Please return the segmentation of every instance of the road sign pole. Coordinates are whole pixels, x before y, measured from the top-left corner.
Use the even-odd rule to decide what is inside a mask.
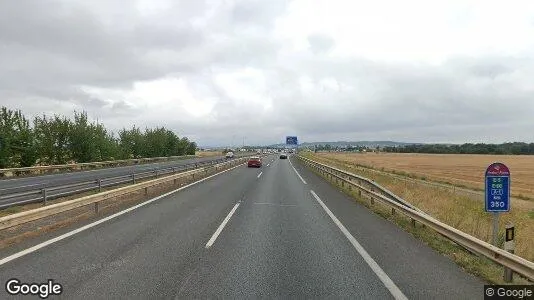
[[[499,214],[498,212],[494,212],[493,215],[493,245],[497,247],[498,247],[498,240],[499,222]]]

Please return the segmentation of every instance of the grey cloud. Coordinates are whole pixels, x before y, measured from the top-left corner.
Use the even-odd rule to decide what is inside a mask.
[[[140,19],[134,19],[131,27],[126,30],[103,24],[95,13],[84,9],[78,4],[70,2],[16,1],[18,2],[3,1],[0,5],[0,41],[4,46],[0,51],[3,68],[12,69],[22,76],[28,78],[37,77],[36,81],[51,79],[58,81],[62,80],[67,84],[81,84],[103,86],[108,85],[129,84],[135,80],[146,80],[161,77],[171,70],[163,64],[156,64],[146,59],[146,55],[155,49],[171,49],[175,52],[179,52],[185,48],[198,46],[203,43],[203,33],[193,30],[185,19],[182,27],[165,27]]]
[[[473,79],[472,66],[475,65],[482,69],[498,65],[507,65],[508,58],[503,57],[492,60],[478,59],[466,60],[463,65],[448,63],[435,67],[428,66],[386,65],[380,63],[348,61],[343,65],[353,69],[351,73],[340,67],[337,79],[346,84],[363,87],[364,91],[344,93],[336,92],[317,97],[326,102],[313,105],[306,105],[308,101],[296,87],[292,93],[278,100],[279,114],[290,111],[292,116],[285,119],[302,134],[311,135],[332,132],[343,136],[369,132],[381,132],[393,129],[408,135],[412,132],[422,132],[426,128],[432,128],[436,136],[443,136],[440,127],[450,127],[483,126],[497,122],[503,126],[513,127],[520,120],[531,120],[534,109],[534,103],[528,99],[533,96],[532,91],[523,89],[521,82],[510,83],[505,77],[515,72],[506,72],[501,74],[501,80],[488,80],[476,85],[470,84]],[[327,62],[320,61],[315,65],[307,63],[302,72],[320,79],[321,69],[327,68]],[[531,62],[523,61],[522,68],[527,68]],[[324,73],[335,76],[335,69]],[[432,137],[427,133],[424,137]],[[365,96],[365,101],[359,101]],[[504,133],[497,133],[502,137]]]
[[[320,54],[328,52],[335,44],[335,40],[330,37],[325,35],[319,34],[314,34],[309,36],[308,37],[308,42],[310,45],[311,51],[316,54]]]
[[[110,110],[112,114],[115,114],[123,116],[126,115],[130,115],[134,113],[139,113],[139,111],[135,109],[135,107],[127,102],[123,100],[119,100],[121,101],[117,101],[112,104]]]
[[[264,27],[268,29],[272,27],[276,18],[280,17],[291,2],[290,0],[273,0],[269,1],[257,0],[238,0],[231,9],[231,21],[237,26]]]
[[[204,144],[239,142],[245,135],[248,143],[281,142],[285,134],[298,134],[301,140],[386,139],[416,141],[477,141],[532,140],[534,107],[534,94],[530,79],[534,77],[534,58],[530,55],[502,56],[453,57],[440,65],[382,62],[361,58],[335,58],[325,55],[337,42],[327,35],[315,34],[308,36],[309,52],[280,55],[286,41],[277,39],[271,32],[276,19],[284,14],[290,2],[282,0],[264,1],[209,2],[205,1],[171,1],[171,7],[152,15],[139,13],[133,5],[124,5],[124,1],[0,1],[0,104],[21,109],[30,114],[55,113],[70,115],[73,109],[81,107],[113,129],[135,124],[141,127],[165,125]],[[157,79],[170,76],[186,79],[195,97],[218,99],[210,116],[199,118],[185,115],[177,117],[159,116],[142,105],[135,106],[123,97],[107,98],[88,94],[82,87],[91,87],[127,91],[138,81]],[[246,66],[264,72],[267,87],[257,92],[273,101],[272,111],[265,111],[255,103],[240,103],[213,81],[216,74],[238,71]],[[312,92],[308,93],[300,87],[300,78],[309,78]],[[321,81],[327,79],[338,82],[339,90],[321,86]],[[255,82],[244,79],[239,83],[246,88]],[[207,11],[216,8],[214,14],[207,18]]]

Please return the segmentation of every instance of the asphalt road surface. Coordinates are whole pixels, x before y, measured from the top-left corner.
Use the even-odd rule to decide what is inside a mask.
[[[219,156],[215,157],[207,157],[176,160],[154,163],[116,167],[98,169],[83,171],[78,171],[66,173],[61,173],[27,177],[4,179],[0,180],[0,189],[12,188],[16,187],[34,185],[59,185],[110,177],[129,175],[135,172],[152,171],[158,168],[163,168],[177,166],[196,162],[207,161],[219,158],[223,158],[223,156]]]
[[[18,258],[9,257],[12,253],[2,253],[0,261],[0,277],[3,285],[9,278],[17,278],[26,283],[41,282],[52,279],[64,287],[60,298],[76,299],[203,298],[326,298],[381,299],[482,299],[484,282],[464,272],[457,266],[390,222],[370,212],[302,166],[294,159],[282,160],[275,156],[264,158],[263,168],[248,168],[241,166],[125,213],[32,252],[27,250]],[[4,288],[0,293],[0,300],[9,298]]]
[[[47,196],[49,200],[74,193],[97,189],[98,187],[98,179],[101,179],[102,186],[131,182],[131,174],[135,173],[138,179],[142,179],[147,176],[153,176],[155,170],[161,170],[160,174],[172,173],[171,167],[175,167],[178,172],[182,167],[188,164],[212,161],[218,159],[223,159],[223,156],[216,157],[194,158],[147,164],[110,168],[98,169],[94,170],[55,174],[31,177],[0,180],[0,208],[27,203],[42,202],[41,188],[48,188]],[[26,192],[34,192],[31,194],[26,194]]]

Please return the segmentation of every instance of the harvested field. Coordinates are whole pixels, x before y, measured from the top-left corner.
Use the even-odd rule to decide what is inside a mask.
[[[517,197],[534,199],[534,156],[504,155],[480,155],[458,154],[423,154],[377,153],[319,153],[315,155],[326,157],[386,171],[400,173],[404,172],[413,177],[423,178],[427,180],[452,184],[480,190],[484,189],[484,172],[487,166],[494,162],[502,162],[508,166],[512,174],[512,194]]]

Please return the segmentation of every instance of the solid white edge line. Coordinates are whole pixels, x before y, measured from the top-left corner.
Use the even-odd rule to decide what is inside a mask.
[[[408,299],[383,270],[361,245],[344,226],[322,201],[316,193],[312,190],[310,190],[311,193],[317,201],[322,207],[345,236],[350,242],[381,281],[389,291],[394,298],[397,299],[407,300]]]
[[[69,237],[100,224],[124,214],[146,205],[182,190],[199,183],[221,174],[232,170],[245,164],[239,164],[239,165],[212,175],[169,192],[151,199],[139,204],[104,218],[71,231],[64,234],[41,243],[6,257],[0,260],[0,266],[6,263],[31,253],[59,241]]]
[[[205,248],[207,249],[211,247],[214,243],[228,222],[239,206],[240,204],[240,202],[239,202],[235,204],[233,208],[226,217],[214,233],[208,242],[206,243]]]
[[[297,175],[304,184],[307,184],[305,180],[304,180],[296,169],[291,162],[291,161],[292,160],[288,159],[291,166],[296,173]]]
[[[261,176],[263,172],[260,172],[257,176],[257,178],[261,178],[259,177]]]

